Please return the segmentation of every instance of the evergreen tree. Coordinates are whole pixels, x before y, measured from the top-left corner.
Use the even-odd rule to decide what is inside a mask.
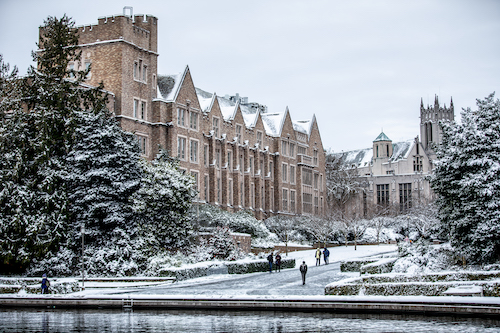
[[[134,203],[141,232],[150,249],[154,251],[176,248],[186,245],[192,228],[189,220],[186,215],[195,196],[194,181],[191,176],[182,174],[173,160],[165,156],[166,152],[162,150],[157,159],[150,163],[146,162],[141,163],[143,168],[143,176],[140,189],[134,196]]]
[[[438,160],[431,186],[438,195],[437,203],[439,211],[439,216],[443,223],[449,228],[451,244],[473,263],[485,263],[500,260],[500,101],[491,94],[483,100],[477,100],[478,111],[467,109],[462,111],[462,124],[443,123],[443,142],[437,154]]]

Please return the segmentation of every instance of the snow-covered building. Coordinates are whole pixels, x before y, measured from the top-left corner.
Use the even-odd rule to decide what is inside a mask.
[[[440,120],[454,120],[453,100],[449,108],[440,106],[436,95],[434,107],[424,108],[422,101],[420,107],[421,135],[425,142],[420,141],[418,136],[413,139],[395,143],[383,132],[373,141],[372,146],[369,148],[338,153],[347,165],[356,169],[360,177],[363,190],[351,203],[351,207],[360,215],[365,215],[376,210],[390,208],[404,212],[415,205],[428,203],[433,197],[429,177],[432,173],[435,156],[434,148],[441,143],[441,133],[438,124]]]
[[[230,211],[246,209],[253,211],[256,218],[260,219],[279,214],[303,214],[324,215],[325,197],[325,155],[315,115],[304,121],[292,121],[288,107],[282,112],[271,112],[258,103],[248,103],[248,99],[237,96],[222,97],[195,87],[189,67],[173,75],[161,75],[157,73],[158,51],[157,18],[151,15],[133,15],[131,7],[125,7],[123,15],[99,18],[97,24],[79,27],[79,44],[82,50],[82,62],[69,64],[72,68],[79,69],[91,66],[91,71],[85,83],[96,87],[101,81],[106,89],[114,94],[114,113],[122,128],[135,134],[140,144],[144,158],[153,159],[161,146],[180,159],[180,167],[194,177],[199,190],[199,202],[213,204]]]

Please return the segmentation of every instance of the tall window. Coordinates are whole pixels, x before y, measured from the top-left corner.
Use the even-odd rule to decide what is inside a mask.
[[[252,208],[255,207],[255,185],[253,182],[251,185],[251,190],[250,197],[251,201],[250,204]]]
[[[192,140],[190,140],[190,161],[194,163],[197,163],[198,161],[198,141]]]
[[[295,144],[291,143],[289,145],[289,157],[292,157],[293,158],[295,154]]]
[[[209,161],[208,163],[209,159],[208,145],[204,145],[204,150],[203,154],[204,160],[204,166],[207,167],[208,167]]]
[[[296,192],[292,190],[290,190],[290,212],[295,213],[296,209],[296,205],[295,200],[296,202],[295,196],[296,198]]]
[[[284,211],[288,211],[288,189],[282,189],[282,210]]]
[[[312,212],[312,194],[310,193],[306,193],[304,192],[302,197],[303,203],[303,213],[307,213],[311,214]]]
[[[269,163],[269,175],[271,179],[272,179],[274,175],[273,176],[274,172],[273,167],[273,163],[271,160]]]
[[[410,209],[411,209],[412,205],[412,200],[411,183],[402,183],[404,184],[399,184],[400,208],[400,212],[405,212]]]
[[[147,148],[147,138],[143,136],[139,136],[138,134],[137,138],[139,143],[139,146],[141,151],[141,155],[147,155],[146,146]]]
[[[199,187],[198,186],[199,177],[198,176],[198,172],[192,171],[191,170],[191,175],[194,179],[195,185],[195,190],[197,191]]]
[[[283,182],[287,182],[287,172],[288,172],[287,168],[287,164],[282,164],[282,180]]]
[[[413,161],[413,166],[414,172],[422,172],[423,170],[423,158],[420,156],[414,156]]]
[[[233,186],[232,179],[229,179],[228,190],[228,204],[232,206],[233,204]]]
[[[141,110],[140,117],[141,119],[145,119],[146,117],[146,103],[145,101],[141,101]]]
[[[133,68],[133,76],[134,80],[139,81],[145,83],[147,82],[147,65],[143,63],[143,60],[136,60],[138,61],[134,61]]]
[[[243,155],[240,155],[239,158],[239,167],[240,173],[242,173],[244,168],[243,159]]]
[[[291,184],[295,184],[295,166],[290,165],[290,175],[289,179]]]
[[[282,141],[282,154],[283,156],[287,156],[287,152],[288,142],[284,141]]]
[[[261,191],[260,195],[261,199],[261,206],[260,206],[264,211],[265,207],[265,195],[264,186],[261,186]]]
[[[232,155],[231,151],[228,151],[227,154],[227,162],[228,170],[231,171],[232,171],[232,167],[231,169],[232,163]]]
[[[205,175],[204,178],[204,195],[205,201],[209,202],[209,180],[208,175]]]
[[[313,155],[313,163],[314,165],[318,165],[318,151],[316,150],[314,150]]]
[[[220,178],[217,178],[217,202],[220,203],[221,201],[221,183]]]
[[[314,196],[314,214],[318,215],[319,213],[319,200],[318,196]]]
[[[382,185],[377,185],[377,204],[384,207],[388,206],[389,202],[389,184],[380,184]]]
[[[135,99],[133,101],[133,117],[136,118],[138,117],[139,107],[139,100]]]
[[[180,126],[184,127],[185,125],[185,115],[186,111],[184,109],[178,108],[177,109],[177,125]]]
[[[186,138],[182,137],[178,137],[178,144],[177,149],[178,155],[177,155],[179,159],[184,160],[186,159]]]
[[[306,155],[306,147],[300,146],[298,146],[298,154],[302,155]]]
[[[198,124],[198,114],[195,112],[190,112],[190,128],[194,130],[197,130]]]
[[[318,189],[319,179],[319,174],[315,173],[314,174],[314,189]]]
[[[216,164],[217,168],[220,168],[221,158],[221,152],[220,148],[216,148],[215,155],[216,153]]]
[[[260,149],[264,148],[263,147],[263,133],[261,131],[257,131],[257,144],[258,144]]]
[[[302,168],[302,181],[303,185],[313,186],[312,185],[312,169]]]
[[[214,135],[215,137],[219,137],[219,119],[215,117],[213,119],[213,127]]]
[[[240,206],[244,207],[245,206],[244,203],[244,193],[243,182],[241,182],[240,185]]]
[[[240,145],[241,144],[242,130],[242,126],[238,124],[236,126],[236,135],[237,141]]]

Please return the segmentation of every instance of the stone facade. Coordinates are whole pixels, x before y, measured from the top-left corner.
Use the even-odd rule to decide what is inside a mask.
[[[383,132],[374,140],[371,148],[345,152],[341,153],[345,163],[356,169],[360,178],[363,190],[355,197],[349,205],[349,209],[358,215],[367,217],[371,214],[386,209],[396,210],[403,213],[414,206],[425,204],[433,200],[433,193],[430,186],[429,177],[432,173],[435,156],[434,148],[441,144],[441,136],[438,124],[441,120],[449,121],[454,119],[453,101],[450,108],[440,107],[436,95],[434,107],[424,108],[422,102],[420,107],[421,129],[421,137],[425,138],[425,143],[420,141],[418,136],[411,140],[394,143]]]
[[[289,110],[279,113],[269,113],[266,107],[235,95],[225,99],[195,87],[189,68],[176,75],[157,75],[157,29],[158,19],[150,15],[123,15],[99,18],[97,24],[79,27],[79,41],[82,51],[82,62],[69,64],[78,70],[91,64],[91,71],[86,83],[93,86],[104,83],[104,88],[114,95],[114,113],[122,128],[137,135],[144,158],[151,160],[156,156],[161,146],[180,159],[180,168],[194,177],[199,191],[198,202],[214,204],[228,211],[251,210],[259,220],[278,214],[324,215],[325,206],[325,154],[315,116],[305,121],[292,121]]]

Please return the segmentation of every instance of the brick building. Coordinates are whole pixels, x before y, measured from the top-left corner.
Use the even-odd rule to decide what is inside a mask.
[[[143,156],[150,160],[156,156],[160,145],[180,158],[180,168],[194,177],[199,191],[199,202],[217,205],[229,211],[245,209],[253,211],[256,218],[261,219],[278,214],[300,214],[323,215],[325,205],[325,154],[315,116],[305,121],[293,121],[288,109],[280,113],[270,113],[266,107],[237,96],[221,97],[195,87],[189,68],[176,75],[158,75],[157,70],[158,19],[150,15],[125,15],[125,7],[123,15],[99,18],[97,24],[79,27],[79,43],[82,49],[82,62],[69,64],[76,70],[91,65],[91,71],[86,83],[95,86],[103,81],[105,89],[114,94],[114,113],[122,128],[135,134],[140,144]]]

